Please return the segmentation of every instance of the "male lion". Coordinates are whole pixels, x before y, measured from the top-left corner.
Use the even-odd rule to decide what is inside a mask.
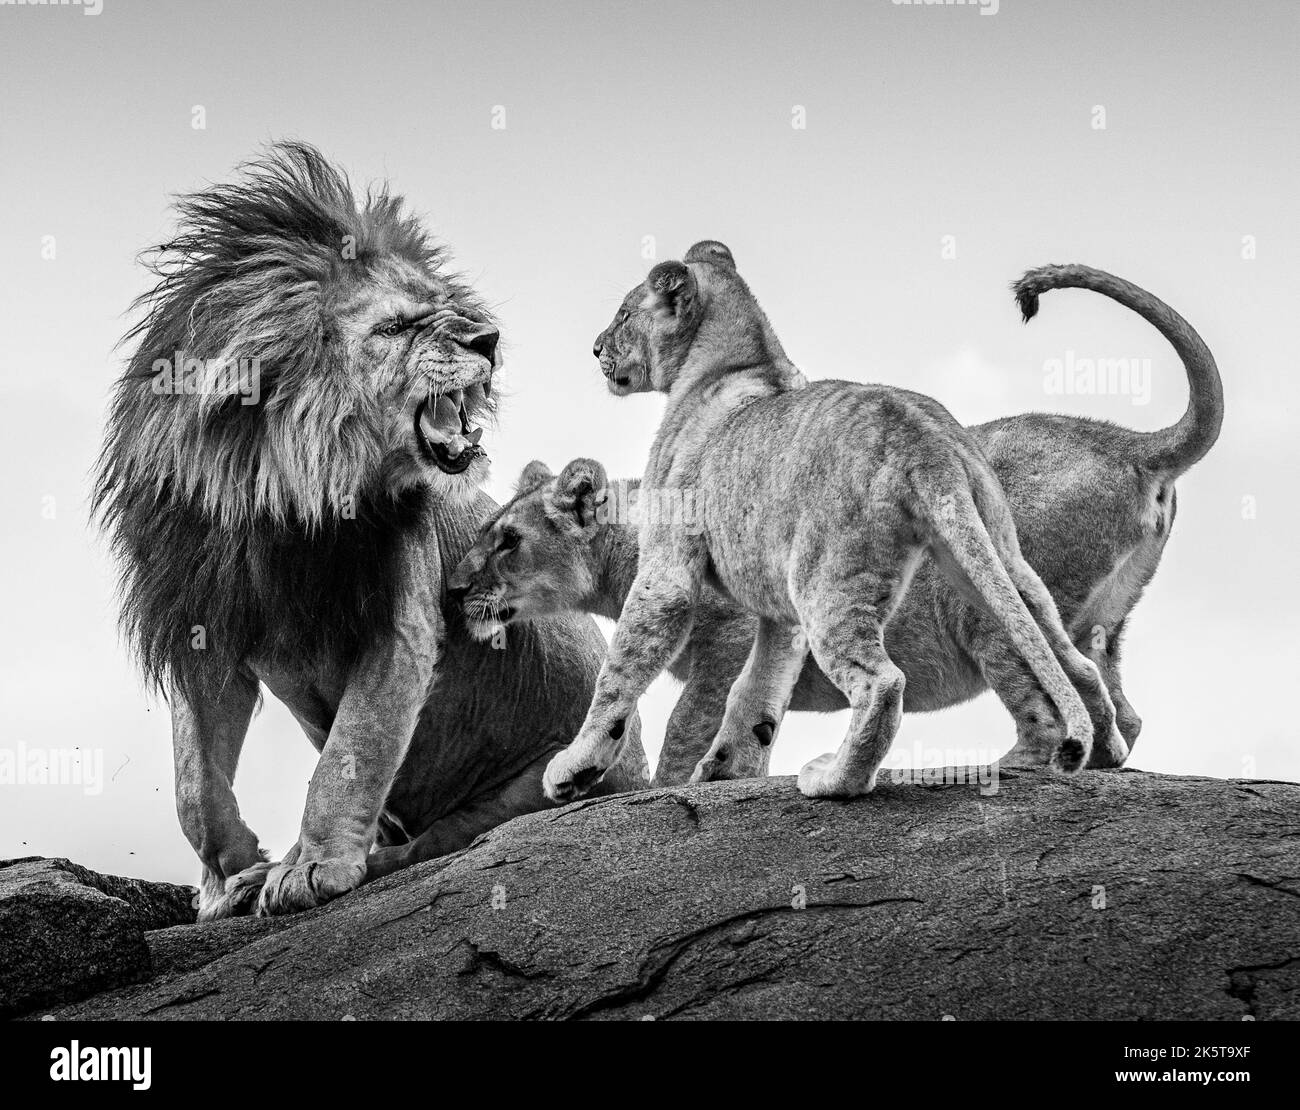
[[[1070,642],[1048,589],[1021,555],[1009,505],[975,440],[935,400],[909,391],[840,381],[805,383],[786,358],[726,247],[708,241],[691,249],[684,262],[661,263],[629,294],[596,346],[615,379],[643,376],[669,399],[649,457],[641,498],[653,493],[641,526],[639,567],[581,733],[547,765],[543,783],[549,798],[566,801],[588,790],[614,765],[635,701],[687,640],[701,589],[707,581],[760,619],[751,653],[732,690],[714,748],[735,750],[750,737],[775,735],[808,651],[853,709],[849,733],[840,749],[804,765],[798,787],[808,796],[851,797],[870,792],[901,717],[904,675],[886,652],[883,630],[926,553],[953,588],[996,620],[1056,711],[1038,730],[1034,752],[1067,771],[1086,763],[1095,735],[1123,758],[1128,752],[1114,725],[1114,707],[1096,667]],[[689,528],[670,495],[693,499],[700,518]]]
[[[1223,416],[1222,387],[1213,357],[1195,330],[1169,306],[1131,282],[1084,266],[1050,266],[1029,272],[1014,285],[1026,320],[1034,316],[1040,292],[1073,286],[1103,293],[1153,322],[1183,358],[1191,389],[1187,414],[1176,426],[1148,434],[1093,419],[1030,413],[969,427],[1006,492],[1022,551],[1048,587],[1075,644],[1097,664],[1116,707],[1117,726],[1131,752],[1142,726],[1121,685],[1119,647],[1129,615],[1155,572],[1175,518],[1175,480],[1205,455],[1216,440]],[[530,463],[519,482],[520,494],[490,521],[453,574],[471,634],[488,639],[505,626],[561,612],[587,612],[618,619],[638,570],[637,480],[608,482],[600,462],[574,458],[557,477],[541,462]],[[962,599],[926,560],[885,629],[886,650],[905,675],[904,712],[930,711],[960,703],[991,687],[1017,722],[1018,749],[1009,758],[1022,758],[1041,714],[1052,710],[995,623]],[[669,719],[652,785],[767,774],[771,750],[767,734],[751,738],[735,751],[720,746],[702,761],[722,722],[728,691],[744,665],[758,622],[706,585],[701,592],[689,637],[667,668],[684,686]],[[847,700],[808,658],[792,691],[789,709],[828,712],[847,708]],[[1114,766],[1119,754],[1098,743],[1088,766]],[[633,383],[611,381],[611,391],[627,394]]]
[[[366,878],[461,847],[497,822],[548,805],[538,783],[545,760],[574,733],[605,647],[591,619],[566,616],[522,630],[505,651],[476,644],[442,615],[444,574],[459,561],[495,505],[477,489],[488,468],[476,423],[491,412],[490,379],[499,362],[497,325],[472,291],[444,270],[444,256],[386,188],[358,202],[345,176],[308,145],[282,144],[245,168],[239,179],[181,199],[179,235],[156,251],[157,285],[138,302],[146,314],[128,336],[139,344],[118,384],[96,479],[93,506],[123,563],[123,626],[150,682],[169,696],[173,721],[177,807],[183,830],[201,859],[200,918],[301,911],[351,890]],[[261,683],[286,704],[320,753],[296,844],[279,863],[267,862],[236,804],[231,781]],[[638,724],[609,788],[635,789],[646,777]]]

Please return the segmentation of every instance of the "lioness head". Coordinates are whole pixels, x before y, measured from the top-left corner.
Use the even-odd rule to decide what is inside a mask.
[[[449,593],[460,602],[468,631],[477,639],[487,640],[511,623],[590,607],[599,577],[598,560],[602,557],[604,534],[611,520],[607,508],[607,481],[603,465],[590,459],[574,459],[556,477],[542,462],[530,462],[520,477],[515,497],[484,525],[479,538],[448,579]]]
[[[490,409],[490,379],[499,362],[497,328],[479,299],[443,269],[444,257],[396,197],[381,189],[358,200],[345,176],[309,145],[278,144],[229,183],[181,198],[179,233],[155,253],[159,284],[141,302],[147,314],[131,335],[141,340],[116,397],[114,425],[101,470],[101,489],[129,480],[202,506],[225,525],[245,524],[259,517],[309,528],[356,514],[359,506],[430,484],[439,496],[464,497],[483,481],[487,466],[477,424]]]
[[[651,391],[668,392],[690,360],[701,355],[715,361],[719,357],[738,367],[774,365],[782,373],[795,373],[759,304],[739,275],[730,249],[718,241],[706,240],[693,245],[682,260],[658,263],[645,279],[625,296],[611,323],[597,336],[593,349],[611,392],[617,395]]]

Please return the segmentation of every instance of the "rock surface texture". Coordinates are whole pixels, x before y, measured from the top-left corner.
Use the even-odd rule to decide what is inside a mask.
[[[78,998],[99,990],[148,978],[153,972],[146,932],[195,921],[192,888],[96,874],[65,859],[26,858],[0,861],[0,1018],[45,1005]]]
[[[3,870],[53,868],[53,896],[2,885],[5,1000],[11,1011],[41,1006],[33,973],[14,977],[11,952],[92,949],[116,978],[79,990],[82,1001],[39,1011],[60,1018],[551,1018],[1198,1019],[1300,1019],[1300,784],[1170,777],[1131,771],[1061,775],[1005,771],[992,794],[974,785],[883,784],[872,796],[849,802],[809,801],[785,778],[678,788],[598,799],[511,821],[461,852],[388,877],[322,908],[297,917],[150,928],[110,879],[86,878],[61,860],[11,865]],[[61,926],[35,908],[48,895],[73,908]],[[147,952],[105,941],[127,933],[147,938]]]

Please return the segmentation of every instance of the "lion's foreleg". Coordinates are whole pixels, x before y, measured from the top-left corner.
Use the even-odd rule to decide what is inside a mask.
[[[178,688],[173,688],[170,697],[173,734],[175,796],[181,828],[203,864],[199,896],[199,918],[204,920],[247,913],[252,905],[243,886],[227,882],[246,869],[255,868],[263,859],[255,833],[243,822],[233,790],[233,779],[257,697],[257,683],[248,676],[236,676],[219,698],[192,701]]]
[[[731,688],[723,721],[715,739],[692,775],[692,781],[766,776],[771,748],[808,652],[807,641],[799,627],[761,619],[746,666]]]
[[[622,611],[609,654],[601,668],[591,706],[579,736],[549,762],[543,781],[546,796],[561,804],[586,794],[618,759],[624,742],[627,723],[645,689],[679,652],[691,630],[693,607],[699,591],[699,574],[685,561],[648,559],[644,559]]]
[[[408,748],[434,673],[433,649],[412,651],[410,646],[435,642],[431,634],[396,638],[392,644],[364,658],[351,674],[309,786],[298,842],[268,874],[258,904],[259,915],[294,912],[316,906],[354,889],[365,879],[367,855],[373,845],[383,804]]]

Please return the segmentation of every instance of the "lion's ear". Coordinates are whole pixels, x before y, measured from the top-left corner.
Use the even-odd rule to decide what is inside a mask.
[[[733,270],[737,269],[732,251],[724,244],[715,240],[703,240],[695,244],[689,249],[684,257],[684,263],[710,263],[724,266]]]
[[[601,463],[591,459],[579,458],[567,464],[558,478],[551,502],[558,511],[572,515],[580,527],[586,527],[596,521],[598,511],[605,501],[608,483],[605,469]]]
[[[545,463],[539,460],[532,460],[524,468],[516,484],[515,490],[516,494],[523,494],[549,481],[554,477],[553,473]]]
[[[686,264],[676,261],[658,263],[651,271],[646,282],[648,289],[647,305],[653,312],[679,317],[685,315],[695,303],[697,288],[695,278]]]

